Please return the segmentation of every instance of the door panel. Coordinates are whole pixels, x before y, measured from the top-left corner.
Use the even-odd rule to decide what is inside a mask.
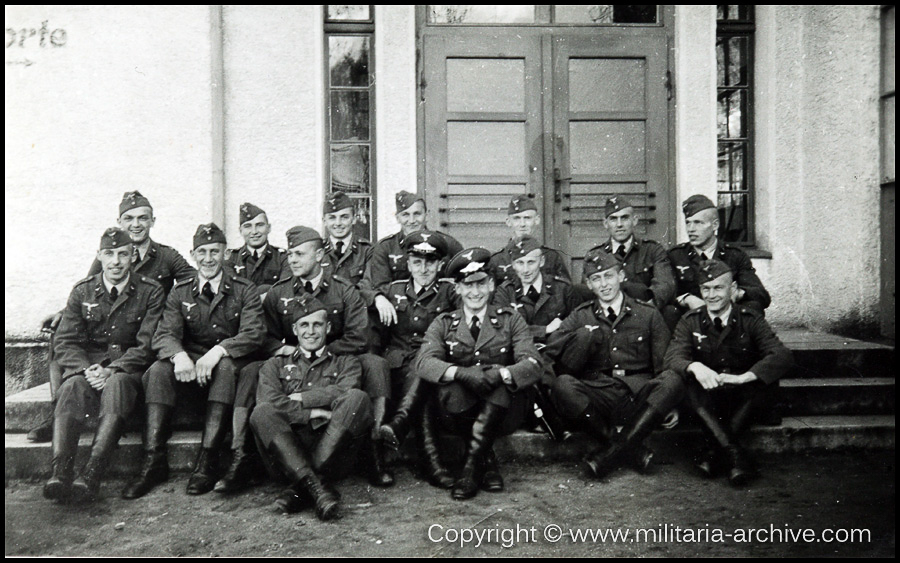
[[[535,28],[508,30],[453,29],[423,36],[423,89],[425,121],[425,193],[432,224],[458,238],[464,246],[482,246],[495,251],[504,245],[509,235],[505,222],[507,205],[513,195],[528,193],[542,212],[545,243],[572,258],[573,275],[579,280],[583,253],[608,237],[602,225],[605,199],[613,194],[628,194],[642,218],[638,233],[662,241],[668,237],[668,160],[667,41],[664,28],[623,29],[619,28],[575,32]]]
[[[540,36],[535,35],[522,37],[514,32],[489,38],[475,30],[459,30],[451,36],[426,36],[424,40],[426,197],[433,224],[457,238],[466,247],[479,245],[494,251],[504,245],[508,237],[505,221],[508,203],[514,194],[532,194],[539,208],[542,204],[543,149],[540,142],[541,112]]]
[[[665,81],[667,66],[667,41],[663,28],[641,29],[640,36],[626,30],[616,29],[593,35],[555,35],[553,39],[553,98],[549,110],[553,112],[555,199],[553,223],[559,231],[553,237],[559,249],[573,258],[573,277],[580,280],[581,260],[587,250],[605,240],[608,236],[603,226],[605,200],[613,194],[628,194],[642,219],[638,229],[639,235],[660,240],[665,238],[668,219],[659,215],[668,203],[667,100]]]

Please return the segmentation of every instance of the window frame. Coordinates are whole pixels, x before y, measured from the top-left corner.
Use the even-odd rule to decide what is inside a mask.
[[[332,193],[332,147],[343,145],[359,145],[368,147],[368,194],[345,193],[353,200],[368,199],[368,240],[372,241],[377,240],[377,187],[376,164],[376,103],[375,94],[376,80],[374,76],[375,70],[375,5],[369,5],[369,19],[365,21],[361,20],[332,20],[328,18],[328,5],[323,5],[323,54],[325,130],[326,137],[324,145],[324,198]],[[333,87],[331,83],[330,52],[329,38],[334,36],[353,37],[365,37],[369,39],[368,68],[369,83],[366,88],[342,86]],[[332,139],[332,92],[347,91],[367,92],[369,101],[369,133],[367,141],[336,141]],[[360,229],[353,228],[354,235],[361,236]]]
[[[757,249],[756,224],[755,140],[755,58],[756,26],[755,5],[745,6],[748,10],[747,19],[739,20],[716,20],[716,45],[721,39],[745,38],[747,42],[746,57],[746,69],[747,77],[746,86],[723,86],[718,83],[718,48],[717,56],[716,110],[718,114],[719,93],[728,90],[743,90],[746,94],[745,109],[747,114],[744,120],[745,133],[742,138],[720,137],[717,124],[716,143],[717,176],[720,147],[737,144],[743,144],[744,152],[744,166],[743,189],[739,191],[719,191],[717,178],[716,203],[718,209],[720,196],[745,194],[747,201],[747,239],[740,241],[726,240],[724,230],[725,226],[724,221],[720,221],[720,229],[717,235],[722,241],[747,249]]]

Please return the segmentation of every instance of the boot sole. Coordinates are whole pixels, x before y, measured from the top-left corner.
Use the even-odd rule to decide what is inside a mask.
[[[44,485],[43,490],[43,496],[48,499],[63,502],[67,501],[71,496],[71,485],[67,485],[61,481],[56,483],[49,483]]]

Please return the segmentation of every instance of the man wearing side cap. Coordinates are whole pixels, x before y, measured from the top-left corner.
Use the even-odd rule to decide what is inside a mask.
[[[575,307],[593,297],[573,288],[567,280],[555,276],[550,278],[542,269],[546,260],[544,249],[536,239],[526,235],[514,244],[512,248],[506,250],[508,258],[512,258],[512,268],[514,276],[501,283],[493,298],[493,305],[515,309],[526,321],[533,339],[539,350],[545,346],[549,335],[559,328],[564,320]],[[562,440],[566,431],[549,400],[546,386],[552,384],[552,374],[546,372],[544,378],[536,386],[537,411],[542,412],[537,420],[531,418],[532,426],[538,423],[556,440]]]
[[[438,479],[436,472],[440,469],[433,416],[419,424],[425,403],[433,392],[433,387],[418,377],[411,365],[424,340],[424,334],[432,322],[441,313],[454,310],[458,307],[459,299],[452,280],[437,277],[440,266],[446,255],[446,244],[443,238],[430,231],[418,231],[404,238],[403,247],[407,254],[410,279],[393,282],[390,286],[389,297],[397,312],[398,322],[384,328],[386,345],[383,355],[391,368],[392,396],[401,398],[390,421],[379,428],[379,437],[389,448],[398,449],[411,429],[416,427],[417,447],[420,464],[426,477],[433,483]]]
[[[356,222],[353,201],[345,192],[335,191],[327,196],[323,206],[323,224],[325,232],[324,252],[325,256],[321,267],[349,280],[357,287],[363,276],[368,262],[372,255],[373,249],[371,242],[361,239],[353,233],[353,227]]]
[[[586,457],[584,462],[589,474],[601,479],[627,461],[642,473],[648,469],[653,453],[642,444],[663,418],[683,398],[684,382],[676,373],[663,372],[663,360],[670,336],[661,314],[656,308],[636,300],[620,291],[625,275],[620,261],[612,254],[600,253],[585,261],[584,270],[588,285],[595,294],[595,300],[580,305],[549,338],[545,354],[556,361],[558,376],[552,387],[552,399],[559,413],[600,444],[600,448]],[[624,425],[620,434],[615,432],[616,423]]]
[[[213,489],[218,473],[218,454],[231,419],[229,412],[234,400],[238,372],[247,362],[247,357],[257,351],[263,341],[265,330],[260,300],[255,286],[248,280],[225,271],[223,267],[226,244],[225,235],[216,224],[199,225],[193,239],[192,256],[198,267],[198,275],[177,283],[168,296],[163,316],[152,341],[158,359],[145,373],[142,381],[146,396],[147,410],[143,442],[145,454],[141,472],[123,491],[122,498],[131,499],[141,497],[169,477],[166,444],[170,435],[171,419],[177,396],[186,394],[197,402],[193,405],[205,404],[206,410],[201,447],[187,486],[187,494],[203,494]]]
[[[666,356],[666,367],[684,377],[687,382],[686,404],[695,413],[704,433],[706,445],[696,459],[697,468],[704,477],[712,477],[724,466],[731,484],[736,487],[744,486],[755,474],[755,470],[745,451],[740,447],[739,440],[752,421],[754,413],[767,388],[784,375],[792,364],[792,355],[773,332],[760,311],[754,307],[732,304],[732,298],[737,288],[731,268],[724,262],[714,259],[702,263],[698,271],[698,281],[705,305],[687,312],[679,322]]]
[[[264,296],[271,286],[280,279],[290,276],[290,269],[287,263],[287,255],[284,249],[271,245],[268,240],[271,229],[266,212],[252,203],[242,203],[239,209],[240,233],[245,242],[242,247],[227,251],[226,265],[233,270],[234,274],[252,281],[257,287],[260,296]]]
[[[666,313],[666,321],[671,330],[684,312],[704,305],[699,286],[701,261],[714,258],[727,264],[733,273],[735,285],[733,300],[735,304],[756,309],[762,313],[771,303],[771,298],[756,273],[749,256],[737,246],[725,243],[718,239],[716,235],[719,225],[719,217],[715,205],[704,195],[693,195],[683,202],[682,207],[689,241],[671,248],[669,254],[676,280],[675,300],[679,310]]]
[[[279,469],[289,478],[290,485],[275,502],[276,511],[291,513],[301,510],[306,498],[315,504],[317,518],[329,521],[338,516],[338,497],[330,487],[323,485],[321,478],[327,475],[330,482],[349,466],[347,453],[354,451],[354,445],[366,439],[372,424],[372,407],[368,395],[359,388],[363,369],[355,356],[333,354],[325,345],[329,322],[327,306],[307,293],[289,305],[293,332],[298,340],[298,347],[289,355],[278,355],[267,361],[260,370],[257,404],[249,420],[254,432]]]
[[[426,222],[426,208],[424,199],[417,195],[404,190],[395,195],[396,217],[401,226],[400,231],[381,240],[374,246],[372,256],[367,265],[365,274],[360,284],[360,289],[367,307],[375,306],[382,324],[387,325],[397,322],[396,310],[386,295],[392,281],[409,279],[406,254],[403,250],[401,244],[403,237],[419,230],[427,229]],[[463,249],[461,245],[455,238],[439,231],[430,231],[443,238],[447,244],[448,256],[452,256]]]
[[[675,289],[675,283],[668,254],[661,244],[648,239],[642,239],[634,233],[639,221],[632,202],[626,196],[618,195],[606,199],[604,224],[610,237],[606,242],[591,249],[586,255],[586,260],[598,253],[611,253],[620,260],[625,277],[622,287],[623,292],[635,299],[649,303],[661,311],[671,303]]]
[[[452,312],[442,313],[429,327],[414,364],[417,376],[439,387],[435,399],[426,409],[435,408],[445,427],[452,427],[467,440],[465,463],[455,482],[446,469],[442,468],[438,486],[452,488],[452,499],[463,500],[475,496],[479,488],[493,492],[503,490],[504,485],[492,447],[497,436],[511,433],[520,425],[530,404],[530,389],[541,376],[543,364],[523,318],[509,309],[488,305],[496,285],[489,264],[491,253],[483,248],[470,248],[457,254],[448,264],[448,272],[456,281],[456,290],[461,299],[462,307]]]
[[[293,275],[274,284],[263,302],[266,333],[261,350],[271,356],[290,356],[295,353],[298,341],[293,329],[292,311],[293,303],[306,296],[311,296],[325,304],[328,320],[326,346],[333,355],[356,355],[362,366],[362,387],[372,399],[378,424],[383,419],[388,391],[389,371],[385,359],[367,353],[367,316],[362,297],[350,281],[320,267],[324,257],[324,242],[318,232],[306,226],[296,226],[285,232],[288,243],[288,262]],[[233,419],[234,451],[233,462],[226,474],[216,485],[215,490],[221,493],[235,492],[245,487],[251,480],[254,445],[247,438],[247,425],[256,401],[259,375],[263,362],[252,362],[240,372]],[[380,458],[369,448],[367,456],[376,458],[370,462],[370,481],[377,486],[390,486],[394,479],[384,471]]]
[[[109,228],[102,235],[97,255],[103,269],[102,273],[84,279],[73,287],[55,338],[56,357],[64,373],[55,410],[52,452],[52,476],[43,489],[45,497],[61,501],[83,502],[95,500],[107,462],[121,435],[141,393],[141,376],[154,359],[151,340],[163,310],[165,299],[163,288],[157,282],[131,272],[133,244],[127,233],[119,228]],[[74,458],[83,421],[99,413],[99,423],[88,462],[74,482]]]
[[[193,267],[173,248],[156,242],[150,239],[150,230],[155,223],[152,206],[147,198],[137,191],[125,192],[119,205],[118,226],[128,233],[132,240],[136,254],[132,268],[132,272],[160,283],[167,295],[176,280],[191,277],[196,273]],[[53,333],[62,317],[62,310],[42,321],[42,331],[50,333],[50,354],[49,363],[51,396],[55,405],[57,392],[62,382],[62,372],[53,355],[54,341]],[[52,415],[28,432],[27,439],[36,442],[45,442],[50,440],[52,427]],[[87,276],[94,276],[102,271],[102,263],[95,258]]]
[[[508,212],[506,223],[511,230],[513,235],[504,248],[494,253],[491,257],[491,265],[496,272],[498,284],[516,277],[511,265],[517,252],[516,245],[523,237],[537,237],[537,228],[540,224],[541,219],[534,200],[524,195],[519,195],[512,198],[508,207]],[[543,275],[549,279],[554,278],[571,282],[571,277],[563,257],[558,251],[545,246],[541,246],[543,261],[541,268]]]

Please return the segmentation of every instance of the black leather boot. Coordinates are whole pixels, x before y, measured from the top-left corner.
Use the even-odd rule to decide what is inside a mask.
[[[398,450],[408,434],[414,421],[418,419],[428,395],[429,386],[419,378],[416,377],[407,391],[389,423],[379,426],[378,438],[384,445],[394,450]]]
[[[373,486],[382,487],[391,487],[394,483],[394,479],[393,475],[387,468],[384,458],[382,443],[379,437],[379,430],[385,417],[386,409],[386,400],[383,396],[373,400],[373,411],[374,425],[372,435],[365,447],[367,448],[368,474],[369,481]]]
[[[256,481],[258,475],[260,475],[265,471],[254,441],[249,435],[248,427],[249,409],[236,409],[233,414],[232,458],[230,466],[223,477],[215,484],[214,491],[218,493],[227,494],[238,492],[245,489]]]
[[[51,478],[46,482],[43,488],[43,494],[45,498],[62,502],[68,501],[71,493],[71,488],[74,477],[74,459],[77,452],[77,444],[80,431],[80,423],[72,416],[55,416],[53,422],[52,453],[51,465],[52,469]]]
[[[729,464],[728,480],[732,486],[739,488],[748,484],[757,474],[752,462],[743,449],[736,445],[732,445],[725,449],[726,458]]]
[[[89,460],[79,476],[72,484],[72,501],[77,503],[86,502],[93,502],[96,498],[100,487],[100,483],[110,455],[124,432],[126,424],[124,419],[115,415],[101,416],[99,427],[95,434]]]
[[[170,435],[170,428],[172,407],[150,402],[147,406],[146,425],[144,431],[144,458],[139,475],[133,480],[127,484],[121,495],[123,499],[134,499],[144,496],[155,486],[168,480],[169,472],[166,443]]]
[[[499,466],[494,451],[491,447],[484,453],[482,462],[483,472],[483,476],[481,482],[481,489],[488,492],[501,492],[504,488],[504,482],[499,470]]]
[[[745,462],[746,456],[739,453],[731,433],[725,429],[717,417],[704,406],[694,405],[693,409],[700,423],[709,444],[715,445],[715,449],[711,449],[697,462],[697,468],[701,475],[713,477],[720,468],[717,462],[722,458],[729,468],[729,481],[737,460],[737,471],[735,472],[736,486],[741,486],[747,482],[752,475],[752,468]]]
[[[56,402],[54,400],[51,404],[51,412],[48,416],[29,431],[26,437],[29,441],[37,443],[45,443],[52,440],[53,432],[53,412],[55,409]]]
[[[552,440],[559,442],[563,442],[571,438],[572,432],[568,430],[565,420],[561,417],[550,399],[549,390],[541,383],[535,384],[535,393],[534,402],[536,407],[534,413],[541,427],[545,430]]]
[[[311,463],[306,453],[297,445],[295,437],[292,433],[282,433],[274,438],[268,449],[270,455],[281,471],[285,473],[291,485],[284,490],[274,502],[273,507],[276,512],[287,514],[299,512],[312,501],[300,481],[312,473]]]
[[[595,407],[589,404],[587,408],[575,419],[579,427],[602,445],[608,444],[614,432],[614,428],[610,422],[608,417],[603,414]]]
[[[331,520],[339,517],[339,502],[337,496],[329,487],[325,487],[314,473],[310,473],[300,481],[300,485],[309,496],[315,502],[317,518],[323,521]]]
[[[435,407],[432,401],[426,401],[423,408],[421,430],[417,433],[418,441],[418,454],[420,465],[425,476],[432,485],[439,488],[448,489],[453,487],[455,480],[448,469],[441,462]]]
[[[218,470],[218,456],[222,442],[227,431],[228,424],[231,420],[228,414],[231,406],[211,401],[207,406],[205,425],[200,450],[192,473],[189,479],[186,490],[187,494],[194,495],[205,494],[213,489],[217,480]]]
[[[451,495],[455,500],[463,500],[476,496],[481,479],[480,473],[483,466],[483,458],[487,451],[491,449],[495,438],[497,430],[507,413],[505,408],[486,402],[472,426],[470,442],[468,446],[466,460],[459,477],[454,485]]]
[[[651,405],[644,403],[622,432],[613,439],[609,447],[600,450],[586,457],[584,461],[589,472],[596,478],[602,478],[620,466],[629,454],[633,456],[636,449],[643,446],[642,442],[655,428],[662,419],[663,415],[659,414]]]

